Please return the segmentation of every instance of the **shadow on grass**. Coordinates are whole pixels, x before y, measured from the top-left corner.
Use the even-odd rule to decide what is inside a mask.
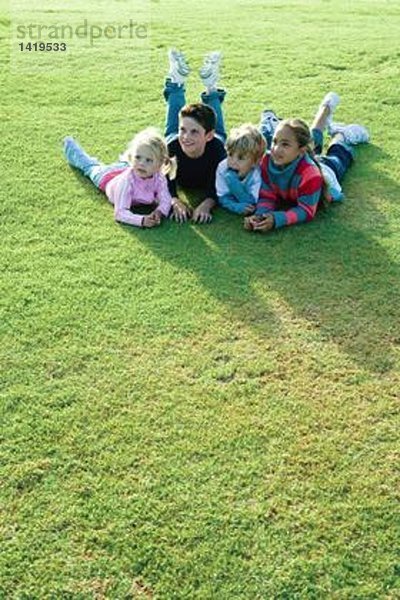
[[[400,270],[380,241],[390,235],[386,218],[373,203],[380,193],[384,197],[399,197],[399,187],[395,182],[370,171],[368,175],[376,184],[376,190],[370,193],[372,200],[363,199],[353,217],[354,205],[349,208],[350,218],[345,222],[345,205],[331,208],[310,224],[279,231],[264,236],[251,234],[242,230],[242,219],[218,210],[212,226],[163,224],[162,236],[143,235],[142,241],[159,256],[162,246],[162,256],[176,267],[194,273],[204,287],[216,298],[225,304],[233,318],[255,328],[262,335],[276,335],[280,327],[279,300],[296,316],[308,321],[321,337],[334,343],[360,366],[377,373],[385,373],[394,368],[400,340]]]

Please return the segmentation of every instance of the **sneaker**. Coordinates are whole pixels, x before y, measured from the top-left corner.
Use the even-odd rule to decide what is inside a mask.
[[[82,171],[86,175],[90,169],[92,167],[99,164],[97,159],[88,155],[79,144],[73,137],[67,136],[69,137],[64,138],[63,143],[64,155],[70,165]]]
[[[334,92],[328,92],[323,99],[320,105],[319,110],[325,107],[329,107],[330,112],[327,118],[327,122],[328,130],[332,122],[332,118],[337,106],[340,102],[340,98],[338,94]]]
[[[175,49],[171,49],[168,53],[169,63],[169,69],[168,76],[173,83],[180,85],[184,85],[186,78],[190,72],[190,68],[187,62],[183,53]]]
[[[261,113],[260,128],[262,134],[268,139],[272,139],[274,133],[281,120],[276,114],[276,113],[268,108]]]
[[[333,169],[326,164],[320,161],[319,165],[320,165],[323,176],[328,187],[329,193],[331,197],[332,201],[339,201],[343,200],[344,196],[340,183],[338,181]]]
[[[205,56],[203,65],[199,71],[200,77],[203,83],[206,88],[216,88],[219,78],[219,73],[220,65],[222,57],[222,53],[218,51],[215,51],[210,53]]]
[[[342,133],[347,124],[335,122],[330,122],[327,127],[328,132],[331,137],[338,133]]]
[[[369,131],[364,127],[362,125],[354,124],[347,125],[338,123],[332,123],[329,129],[330,135],[334,135],[338,133],[342,134],[343,138],[345,142],[351,145],[356,145],[362,143],[368,143],[370,138]]]

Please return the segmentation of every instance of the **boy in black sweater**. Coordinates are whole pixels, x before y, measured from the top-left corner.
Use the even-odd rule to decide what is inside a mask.
[[[206,89],[201,96],[202,102],[185,105],[185,80],[190,71],[183,54],[172,49],[169,53],[170,68],[164,90],[164,96],[167,102],[166,137],[170,157],[175,156],[177,160],[177,170],[176,179],[169,181],[169,189],[172,196],[172,217],[179,222],[185,222],[190,216],[195,223],[209,223],[212,218],[211,212],[216,204],[215,176],[217,165],[227,156],[224,146],[226,135],[221,107],[226,91],[217,88],[221,56],[220,52],[213,52],[206,56],[200,75]],[[199,189],[204,192],[204,200],[192,211],[190,207],[179,199],[177,193],[177,184],[185,188]]]

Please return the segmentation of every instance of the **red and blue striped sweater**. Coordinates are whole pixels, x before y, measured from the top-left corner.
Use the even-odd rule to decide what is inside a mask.
[[[301,156],[283,168],[275,165],[268,152],[262,159],[260,164],[261,168],[262,182],[255,214],[260,215],[272,214],[274,218],[275,228],[296,224],[312,220],[315,215],[321,195],[323,186],[323,178],[320,170],[311,158],[306,154]]]

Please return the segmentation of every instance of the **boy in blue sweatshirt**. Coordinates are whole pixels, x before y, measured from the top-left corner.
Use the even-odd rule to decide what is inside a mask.
[[[249,215],[254,212],[259,195],[261,184],[261,172],[259,163],[265,151],[266,142],[258,128],[251,124],[245,124],[231,130],[226,143],[227,158],[218,164],[216,175],[216,188],[219,204],[228,210],[240,215]]]

